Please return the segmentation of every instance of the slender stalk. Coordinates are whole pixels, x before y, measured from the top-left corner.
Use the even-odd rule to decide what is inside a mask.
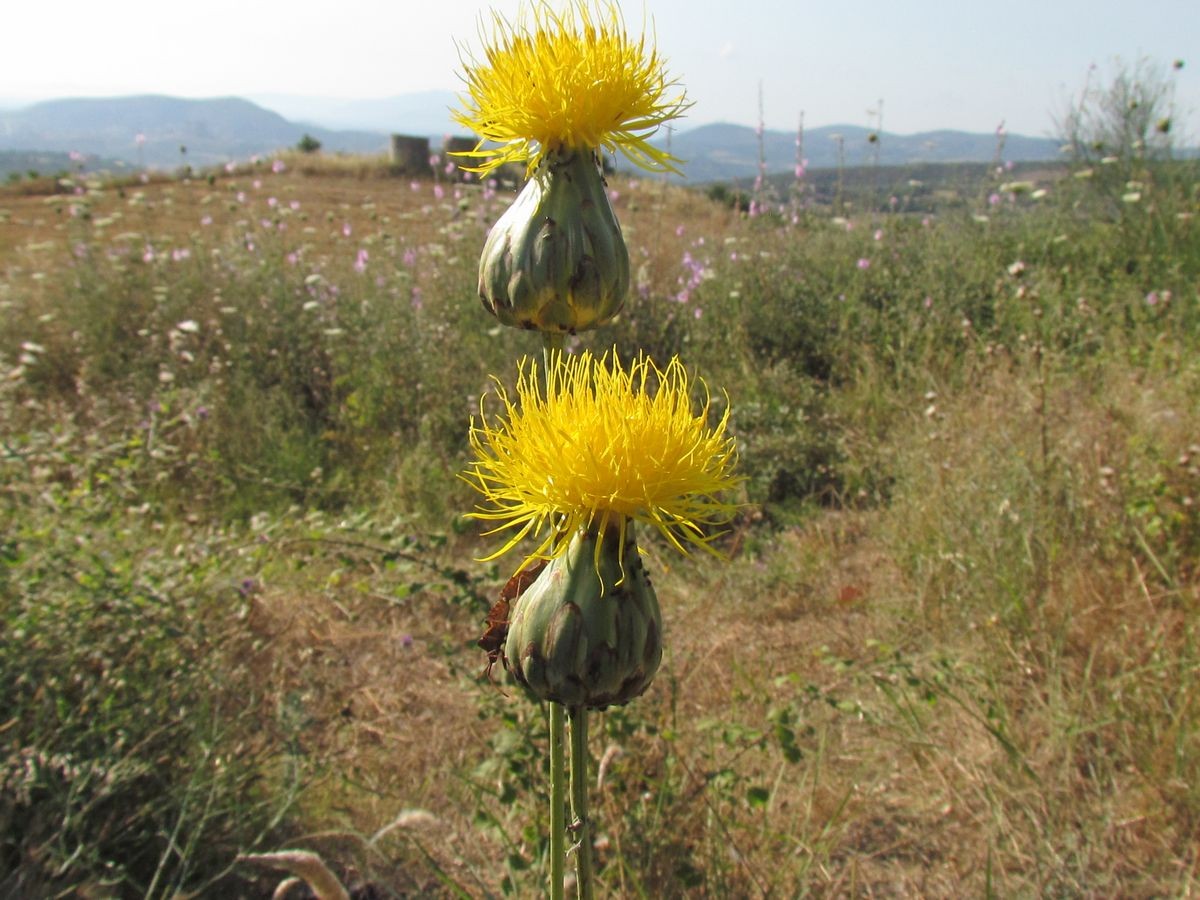
[[[564,733],[565,709],[562,704],[551,702],[549,713],[550,793],[549,849],[550,857],[550,874],[549,897],[553,900],[563,900],[566,850],[566,824],[565,820],[566,798],[566,774],[564,770]],[[544,357],[544,377],[547,393],[550,387],[550,372],[556,356],[562,354],[565,344],[565,335],[560,333],[542,332]]]
[[[566,849],[565,796],[565,779],[563,746],[564,726],[564,708],[562,704],[551,702],[549,707],[550,798],[549,846],[550,860],[549,897],[553,900],[564,900],[564,874]]]
[[[580,706],[573,706],[568,709],[570,724],[570,786],[572,819],[571,828],[575,841],[575,862],[577,881],[578,900],[593,900],[592,867],[592,836],[587,807],[588,762],[587,743],[587,708]]]

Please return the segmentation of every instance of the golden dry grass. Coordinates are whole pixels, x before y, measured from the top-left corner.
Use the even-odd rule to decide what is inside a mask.
[[[606,895],[946,897],[979,896],[1192,896],[1198,889],[1196,837],[1200,824],[1200,752],[1195,724],[1200,567],[1130,521],[1130,510],[1148,497],[1193,518],[1200,489],[1196,369],[1183,360],[1161,372],[1112,364],[1098,381],[1062,376],[1042,387],[1030,368],[994,358],[980,362],[974,379],[934,400],[879,395],[902,412],[878,452],[896,467],[889,505],[863,510],[824,510],[782,529],[749,514],[729,543],[733,561],[678,560],[652,543],[648,560],[663,605],[667,650],[662,671],[647,696],[596,721],[591,752],[610,759],[606,784],[595,791]],[[303,710],[302,752],[319,763],[300,805],[296,841],[318,850],[347,874],[403,891],[437,893],[436,870],[473,896],[492,896],[507,852],[535,856],[534,842],[517,832],[508,847],[475,820],[488,796],[472,788],[473,771],[496,753],[497,708],[533,713],[524,697],[483,680],[484,654],[474,648],[488,600],[504,582],[497,574],[473,604],[449,601],[444,589],[404,593],[413,571],[383,564],[384,549],[367,541],[285,538],[267,549],[272,562],[247,620],[259,671],[277,708]],[[413,244],[437,241],[456,216],[452,201],[431,201],[431,184],[333,174],[314,179],[289,170],[258,192],[301,203],[296,222],[322,254],[325,238],[347,225],[356,235],[401,228]],[[652,182],[616,179],[617,207],[645,281],[668,292],[693,234],[746,238],[751,226],[700,196]],[[91,221],[122,215],[108,230],[191,236],[211,214],[213,234],[236,238],[240,213],[229,199],[258,175],[107,189],[87,202]],[[72,198],[0,195],[0,256],[10,277],[24,278],[70,250]],[[470,567],[480,544],[464,535],[435,552],[443,565]],[[703,889],[683,888],[668,850],[708,867]],[[536,815],[536,803],[524,796],[493,815]],[[777,724],[793,730],[798,759],[787,760]]]

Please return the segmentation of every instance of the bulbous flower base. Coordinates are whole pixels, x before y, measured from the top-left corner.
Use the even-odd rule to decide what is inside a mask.
[[[479,268],[479,291],[483,306],[505,325],[554,333],[574,333],[598,327],[612,319],[622,308],[631,281],[628,253],[594,154],[590,149],[561,149],[548,153],[509,209],[495,223],[486,240]]]
[[[620,547],[621,531],[615,524],[600,532],[582,530],[574,535],[565,553],[553,559],[516,601],[504,648],[507,666],[518,682],[537,699],[596,709],[623,704],[639,696],[649,687],[662,659],[662,624],[659,606],[634,540],[632,523],[626,523],[624,548]]]

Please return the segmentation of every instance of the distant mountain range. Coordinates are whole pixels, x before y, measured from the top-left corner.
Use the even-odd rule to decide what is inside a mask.
[[[381,152],[387,149],[387,136],[380,132],[335,130],[292,122],[247,100],[235,98],[196,100],[150,95],[109,98],[60,99],[41,102],[16,111],[0,113],[0,150],[76,152],[89,157],[109,157],[151,167],[210,166],[295,146],[306,132],[330,150],[360,153]]]
[[[295,122],[310,123],[329,129],[344,129],[385,133],[400,131],[407,134],[440,138],[444,135],[458,133],[462,129],[453,122],[450,110],[457,104],[456,95],[449,90],[418,92],[377,99],[354,100],[274,94],[249,95],[248,99]]]
[[[51,100],[0,113],[0,173],[6,151],[83,154],[85,165],[96,169],[98,160],[119,160],[132,167],[213,166],[295,146],[305,133],[320,141],[325,151],[360,153],[384,152],[391,132],[430,137],[436,148],[445,134],[460,132],[448,114],[456,96],[450,91],[433,91],[378,100],[348,101],[280,96],[260,96],[257,103],[234,97],[198,100],[152,95],[122,97]],[[895,165],[923,162],[989,162],[997,156],[997,136],[943,130],[913,135],[877,134],[857,125],[812,128],[803,135],[803,154],[811,169],[870,164]],[[760,141],[753,128],[729,124],[710,124],[660,137],[657,142],[685,161],[684,169],[690,183],[754,178],[759,166]],[[796,162],[796,134],[765,130],[760,144],[768,172],[792,171]],[[1003,159],[1015,161],[1049,160],[1059,157],[1057,141],[1008,134],[1002,148]],[[273,104],[279,112],[258,104]]]
[[[1044,161],[1060,158],[1060,141],[1007,134],[1001,147],[996,135],[944,130],[908,135],[878,132],[856,125],[833,125],[805,130],[802,138],[801,157],[811,169],[873,165],[896,166],[923,163],[991,162],[997,158],[1012,162]],[[683,168],[690,183],[754,178],[759,171],[760,143],[755,129],[731,124],[706,125],[672,135],[670,145],[671,153],[687,162]],[[767,173],[792,171],[797,163],[797,134],[764,130],[760,144]],[[663,139],[657,145],[668,146]]]

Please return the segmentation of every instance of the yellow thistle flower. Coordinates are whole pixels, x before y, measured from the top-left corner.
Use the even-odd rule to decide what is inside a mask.
[[[470,171],[484,173],[509,161],[527,161],[530,172],[549,151],[605,148],[621,152],[635,164],[650,171],[676,170],[678,160],[647,142],[660,125],[678,116],[689,106],[682,90],[674,94],[677,81],[666,76],[664,62],[643,35],[634,40],[625,31],[617,6],[606,0],[593,7],[584,0],[574,0],[560,15],[543,2],[532,7],[532,29],[520,18],[515,26],[495,13],[492,42],[485,40],[485,62],[465,56],[467,94],[453,117],[482,138],[474,151],[462,154],[486,160]]]
[[[582,529],[602,532],[617,526],[622,547],[628,522],[641,521],[655,527],[681,554],[696,546],[720,555],[710,544],[717,535],[712,529],[728,523],[738,506],[716,498],[741,481],[731,473],[737,457],[734,440],[726,434],[728,407],[716,426],[708,425],[709,401],[694,415],[688,373],[676,357],[662,371],[647,357],[639,357],[626,372],[613,352],[599,359],[586,352],[572,358],[553,353],[547,388],[543,394],[536,364],[527,359],[521,366],[515,404],[501,385],[496,390],[503,414],[490,425],[481,405],[482,423],[471,422],[470,440],[477,458],[463,475],[489,502],[471,514],[473,518],[501,523],[487,534],[516,530],[491,560],[510,550],[527,535],[543,538],[530,558],[554,558],[565,551],[573,535]]]

